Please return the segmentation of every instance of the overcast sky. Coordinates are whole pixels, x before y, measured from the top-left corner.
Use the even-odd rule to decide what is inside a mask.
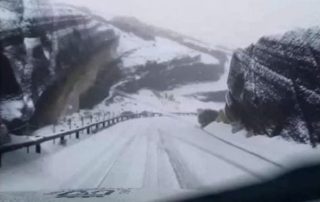
[[[218,45],[222,45],[233,48],[246,46],[255,41],[262,35],[279,33],[300,27],[307,27],[320,25],[320,0],[54,0],[85,6],[106,16],[115,15],[120,15],[133,16],[147,23],[170,29],[181,33],[186,34],[207,42]]]

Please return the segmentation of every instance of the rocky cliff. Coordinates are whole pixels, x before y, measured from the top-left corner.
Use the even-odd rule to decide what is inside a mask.
[[[158,95],[162,95],[178,102],[173,96],[177,91],[181,91],[181,97],[198,101],[198,97],[202,99],[200,103],[212,104],[209,98],[214,97],[217,102],[224,103],[225,84],[214,93],[207,87],[213,85],[227,72],[228,54],[223,50],[208,45],[189,37],[168,30],[147,25],[133,18],[122,17],[108,20],[96,15],[87,9],[66,5],[51,4],[47,1],[35,0],[1,0],[0,5],[0,54],[1,76],[0,117],[8,125],[11,132],[17,134],[29,127],[39,127],[56,122],[59,118],[82,109],[93,109],[97,104],[114,102],[114,92],[128,94],[134,94],[147,89]],[[197,88],[198,84],[205,86],[202,91]],[[193,105],[195,111],[199,105]]]
[[[234,53],[231,63],[228,84],[229,89],[226,110],[230,117],[243,123],[247,129],[252,131],[256,134],[264,134],[270,136],[282,135],[284,137],[293,139],[299,142],[315,144],[320,142],[320,32],[320,28],[312,28],[310,29],[293,31],[286,33],[282,36],[266,37],[261,38],[257,43],[244,50],[239,50]]]
[[[118,38],[112,29],[104,23],[80,9],[64,5],[54,5],[47,2],[49,1],[32,0],[2,0],[0,4],[0,63],[1,69],[0,112],[1,118],[8,124],[11,131],[23,127],[25,122],[31,121],[33,125],[39,126],[56,121],[58,117],[71,111],[77,111],[81,102],[81,95],[89,90],[94,83],[100,71],[105,71],[107,64],[114,61]]]

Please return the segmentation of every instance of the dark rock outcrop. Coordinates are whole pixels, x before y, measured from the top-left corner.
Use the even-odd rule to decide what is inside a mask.
[[[315,144],[320,142],[320,37],[320,28],[311,28],[311,29],[291,31],[282,36],[268,37],[261,38],[257,43],[244,50],[240,50],[236,51],[232,59],[228,81],[229,92],[227,96],[227,102],[226,111],[230,119],[241,121],[247,129],[252,131],[256,134],[264,134],[270,136],[281,135],[299,142]]]
[[[86,93],[95,85],[97,74],[108,71],[108,64],[113,62],[116,56],[115,54],[118,38],[114,31],[104,22],[82,10],[71,6],[50,4],[46,1],[34,0],[1,0],[0,5],[0,70],[1,74],[0,105],[0,116],[9,127],[11,131],[22,127],[27,122],[31,121],[32,125],[40,126],[54,122],[62,115],[79,109],[79,105],[82,94]],[[99,103],[103,98],[91,101]],[[105,86],[107,92],[108,86]]]
[[[207,110],[203,110],[199,113],[198,117],[198,121],[202,128],[203,127],[204,127],[211,123],[217,119],[219,115],[219,112],[218,111],[206,109]]]
[[[209,92],[197,93],[193,95],[190,95],[190,97],[194,97],[204,102],[211,102],[209,101],[220,102],[225,103],[226,99],[227,90],[220,90],[222,91]]]
[[[104,100],[111,98],[117,90],[122,90],[127,93],[133,93],[145,88],[157,91],[168,90],[184,85],[218,80],[225,71],[225,67],[227,60],[227,54],[223,51],[213,48],[194,39],[168,30],[144,24],[132,18],[116,18],[110,21],[91,13],[88,9],[60,4],[53,4],[40,0],[1,0],[0,5],[0,79],[0,116],[7,125],[10,131],[16,134],[26,129],[32,129],[56,122],[61,117],[85,108],[90,109]],[[167,57],[166,50],[175,50]],[[147,54],[155,52],[156,58]],[[165,55],[164,60],[157,60]],[[128,60],[133,62],[126,65]],[[137,52],[143,54],[135,56]],[[141,63],[134,63],[141,59]],[[111,90],[111,86],[117,86]]]
[[[0,118],[0,145],[5,144],[9,142],[10,142],[10,138],[8,130],[6,126],[2,121]]]
[[[178,86],[182,86],[187,84],[214,81],[216,81],[220,78],[224,71],[223,66],[219,64],[204,64],[198,61],[198,59],[196,58],[185,57],[180,59],[175,59],[171,61],[162,63],[158,63],[154,61],[146,63],[146,64],[137,68],[136,67],[136,71],[127,73],[127,77],[134,78],[138,75],[141,78],[128,81],[119,88],[122,90],[129,93],[134,93],[143,88],[146,88],[158,91],[171,90]]]

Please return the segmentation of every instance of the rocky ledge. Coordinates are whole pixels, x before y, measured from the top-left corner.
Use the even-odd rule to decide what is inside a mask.
[[[316,27],[314,28],[297,30],[288,32],[281,36],[265,37],[261,38],[256,44],[252,45],[244,50],[237,50],[234,54],[232,59],[228,81],[229,91],[227,97],[227,102],[226,111],[229,117],[235,121],[240,121],[247,129],[255,134],[261,134],[271,136],[275,136],[279,135],[299,142],[315,144],[320,142],[320,36],[320,28]]]
[[[11,132],[18,133],[19,128],[23,128],[26,122],[39,126],[52,123],[65,113],[78,110],[81,102],[87,102],[81,99],[81,95],[87,92],[94,82],[97,75],[102,71],[107,71],[104,67],[116,58],[115,54],[118,38],[112,29],[105,23],[93,16],[85,10],[65,5],[54,5],[42,0],[1,0],[0,5],[0,69],[1,73],[0,106],[0,118],[8,127]]]

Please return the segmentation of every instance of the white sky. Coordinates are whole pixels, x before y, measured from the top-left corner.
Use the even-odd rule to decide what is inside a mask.
[[[54,0],[69,3],[85,6],[106,16],[115,15],[119,15],[134,16],[141,20],[150,24],[170,29],[199,39],[217,45],[222,45],[233,48],[246,46],[255,41],[262,35],[277,33],[300,27],[307,27],[320,25],[320,0]]]

